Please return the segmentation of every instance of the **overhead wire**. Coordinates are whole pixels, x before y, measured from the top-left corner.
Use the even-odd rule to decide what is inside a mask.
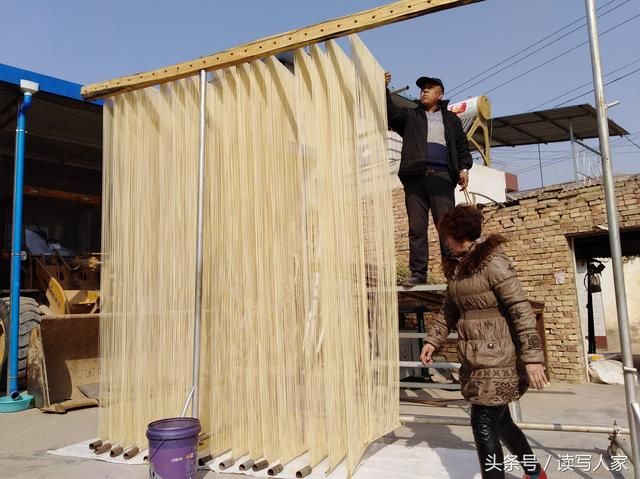
[[[637,73],[640,72],[640,67],[634,70],[607,82],[604,83],[604,86],[610,85]],[[589,91],[577,96],[571,98],[554,106],[554,108],[564,105],[595,91],[593,89],[589,90]],[[637,15],[640,16],[640,14]]]
[[[587,86],[592,85],[592,80],[591,80],[583,84],[554,97],[528,110],[529,112],[538,110],[541,107],[565,96]],[[640,58],[637,59],[611,71],[605,74],[604,77],[605,78],[615,73],[639,62],[640,62]],[[590,93],[594,90],[589,91],[584,94]]]
[[[485,92],[485,94],[488,94],[519,79],[540,68],[570,53],[587,44],[588,44],[588,40],[566,50],[559,54],[517,75]],[[600,33],[599,36],[601,37],[611,32],[640,17],[640,13],[638,13],[633,16]]]
[[[463,86],[499,66],[505,63],[550,38],[586,18],[586,16],[581,17],[558,30],[532,43],[528,46],[505,59],[450,89],[451,93],[457,92]],[[585,26],[586,22],[585,23],[567,33],[553,41],[546,44],[528,55],[504,68],[505,69],[529,57],[539,51],[545,48]],[[612,9],[599,15],[598,18],[605,15],[631,0],[626,0]],[[482,81],[504,70],[503,68],[497,72],[460,91],[464,91]],[[617,0],[611,0],[611,1],[597,8],[597,10],[605,8]]]

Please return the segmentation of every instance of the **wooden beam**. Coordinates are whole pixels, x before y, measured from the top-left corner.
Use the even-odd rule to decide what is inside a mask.
[[[24,196],[41,198],[63,200],[77,203],[88,204],[94,206],[101,206],[101,198],[100,196],[81,193],[68,192],[64,191],[24,185]]]
[[[467,4],[479,2],[485,0],[403,0],[394,3],[331,20],[303,28],[268,37],[208,56],[150,71],[84,86],[80,91],[85,99],[94,99],[113,95],[179,79],[194,75],[201,70],[215,70],[300,48],[308,45],[390,24]]]

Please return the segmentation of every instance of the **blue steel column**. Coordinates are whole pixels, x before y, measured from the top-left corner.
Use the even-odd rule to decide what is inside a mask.
[[[8,394],[13,398],[18,392],[18,360],[19,338],[20,290],[20,272],[22,228],[24,170],[24,160],[25,138],[26,112],[32,104],[32,93],[25,91],[23,100],[19,108],[16,133],[14,184],[12,239],[11,266],[10,301],[10,339],[8,377]]]
[[[20,297],[20,271],[22,231],[25,138],[26,112],[32,104],[32,95],[38,91],[39,85],[33,81],[21,80],[20,85],[23,94],[23,98],[18,110],[15,153],[13,213],[10,294],[10,320],[9,335],[10,339],[8,360],[7,389],[7,397],[0,397],[0,413],[20,411],[31,407],[33,397],[28,395],[21,396],[18,389],[18,372]]]

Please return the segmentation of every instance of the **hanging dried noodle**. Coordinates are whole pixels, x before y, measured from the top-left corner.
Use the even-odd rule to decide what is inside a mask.
[[[233,456],[287,462],[307,452],[311,467],[326,460],[330,471],[344,459],[351,475],[368,444],[398,426],[398,345],[392,205],[386,146],[386,120],[382,70],[360,39],[352,36],[350,57],[334,41],[295,52],[291,71],[273,57],[215,72],[206,86],[206,185],[200,411],[204,431],[211,433],[209,447],[215,455],[231,450]],[[102,290],[104,318],[101,324],[103,406],[100,417],[100,436],[125,445],[145,445],[145,427],[151,420],[179,415],[191,386],[195,268],[198,119],[198,85],[193,77],[115,97],[105,107],[105,133],[103,246],[105,257]]]

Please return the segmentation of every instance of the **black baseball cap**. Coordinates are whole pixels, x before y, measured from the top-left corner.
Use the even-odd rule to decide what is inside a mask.
[[[442,81],[438,78],[422,76],[416,80],[416,84],[421,90],[426,83],[434,84],[440,86],[444,94],[445,89]]]

